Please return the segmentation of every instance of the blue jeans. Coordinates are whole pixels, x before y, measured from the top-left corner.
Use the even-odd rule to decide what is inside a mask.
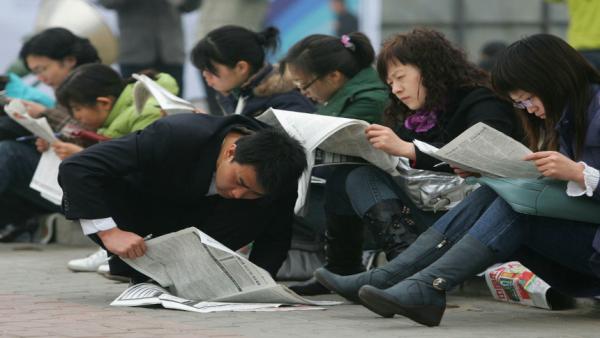
[[[516,212],[490,188],[484,186],[473,192],[458,205],[439,219],[432,227],[443,233],[454,243],[467,233],[480,241],[494,252],[499,261],[518,260],[553,286],[572,295],[580,296],[597,294],[600,289],[600,276],[595,274],[595,267],[590,262],[596,252],[592,245],[598,226],[589,223],[520,214]]]
[[[32,178],[40,158],[40,154],[32,144],[19,142],[10,140],[11,141],[0,141],[0,227],[8,223],[19,223],[30,217],[46,212],[56,212],[60,210],[59,207],[41,197],[40,193],[28,187]]]
[[[424,230],[433,224],[444,212],[439,212],[435,213],[421,210],[417,207],[403,190],[394,181],[390,175],[378,168],[371,165],[365,165],[357,167],[342,167],[338,169],[328,178],[325,193],[325,210],[329,213],[339,215],[356,215],[362,218],[368,210],[382,201],[391,199],[398,200],[400,204],[407,206],[410,210],[417,224]]]

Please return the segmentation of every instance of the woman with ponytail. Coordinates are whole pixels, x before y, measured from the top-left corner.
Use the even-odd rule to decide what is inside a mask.
[[[258,115],[270,107],[301,112],[313,112],[315,109],[312,103],[295,90],[293,83],[281,76],[277,69],[266,61],[266,55],[268,51],[273,51],[277,48],[279,31],[275,27],[270,27],[261,32],[257,33],[242,27],[229,25],[218,28],[208,33],[193,49],[191,55],[192,63],[201,70],[207,84],[218,92],[217,99],[224,115],[239,114],[250,116]]]
[[[317,34],[309,36],[298,42],[289,50],[287,55],[282,62],[282,72],[287,71],[298,89],[306,96],[320,104],[316,113],[324,115],[360,119],[370,122],[379,122],[382,113],[387,103],[389,92],[386,86],[378,77],[376,72],[372,66],[375,56],[374,50],[367,36],[358,32],[340,37]]]

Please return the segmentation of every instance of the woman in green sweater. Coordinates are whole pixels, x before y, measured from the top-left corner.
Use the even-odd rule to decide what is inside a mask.
[[[147,100],[140,112],[136,110],[134,102],[132,81],[122,79],[118,73],[108,66],[99,64],[92,64],[79,67],[69,75],[57,90],[57,97],[59,102],[69,109],[70,113],[83,125],[101,136],[108,138],[117,138],[144,128],[162,116],[155,100],[151,98]],[[51,145],[59,157],[63,159],[82,150],[84,148],[74,143],[58,141]],[[174,94],[178,92],[177,82],[169,74],[160,73],[154,77],[157,83]],[[49,145],[39,138],[36,143],[39,151],[44,151]]]
[[[374,50],[368,38],[364,34],[356,32],[340,37],[317,34],[309,36],[292,46],[287,55],[282,61],[282,70],[288,72],[297,88],[306,96],[320,104],[316,114],[349,118],[360,119],[370,122],[379,122],[383,111],[388,101],[389,92],[386,86],[379,78],[372,66],[375,56]]]

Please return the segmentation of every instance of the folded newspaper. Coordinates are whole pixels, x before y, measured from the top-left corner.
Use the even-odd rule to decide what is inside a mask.
[[[527,147],[503,133],[483,123],[479,122],[468,129],[440,149],[421,141],[415,140],[414,143],[422,152],[442,161],[467,171],[479,173],[485,176],[498,177],[529,178],[538,178],[540,174],[533,162],[522,160],[526,155],[532,153]]]
[[[30,183],[31,188],[40,192],[41,196],[55,204],[60,205],[62,198],[62,190],[58,183],[58,171],[61,161],[52,148],[50,148],[42,154]],[[35,119],[28,114],[25,106],[22,101],[15,99],[5,106],[5,110],[12,119],[35,135],[50,143],[58,140],[47,121],[45,117]]]
[[[365,135],[365,129],[370,125],[366,121],[360,120],[281,110],[271,108],[256,118],[276,128],[280,129],[299,140],[307,151],[308,169],[300,178],[298,190],[298,197],[295,207],[296,214],[301,211],[305,203],[311,178],[311,170],[316,165],[317,153],[317,148],[328,153],[360,158],[374,165],[391,174],[397,174],[396,168],[399,158],[372,147]],[[333,162],[339,162],[335,156],[331,157]]]
[[[497,300],[548,309],[552,308],[548,301],[547,294],[550,286],[544,281],[520,263],[516,261],[512,261],[501,265],[492,267],[485,271],[485,276],[486,282],[493,296]]]
[[[255,265],[242,256],[213,239],[196,228],[192,227],[152,239],[147,242],[147,251],[145,255],[134,260],[124,259],[129,265],[157,282],[162,288],[152,284],[140,284],[129,287],[110,304],[116,306],[142,306],[159,304],[165,307],[198,312],[231,311],[263,311],[267,308],[278,308],[285,305],[293,307],[289,309],[305,309],[307,305],[323,306],[339,304],[341,302],[308,300],[298,295],[283,285],[277,284],[265,270]],[[295,305],[305,305],[300,307]]]
[[[191,103],[173,94],[161,86],[149,77],[143,74],[132,74],[133,78],[137,80],[133,88],[134,104],[138,112],[141,112],[148,99],[153,96],[160,107],[167,115],[171,115],[183,113],[190,113],[195,111],[196,109]]]

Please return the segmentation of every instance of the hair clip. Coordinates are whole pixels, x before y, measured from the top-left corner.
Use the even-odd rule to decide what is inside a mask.
[[[353,51],[356,49],[355,44],[350,41],[350,37],[349,36],[344,34],[345,35],[342,35],[340,40],[344,47]]]

